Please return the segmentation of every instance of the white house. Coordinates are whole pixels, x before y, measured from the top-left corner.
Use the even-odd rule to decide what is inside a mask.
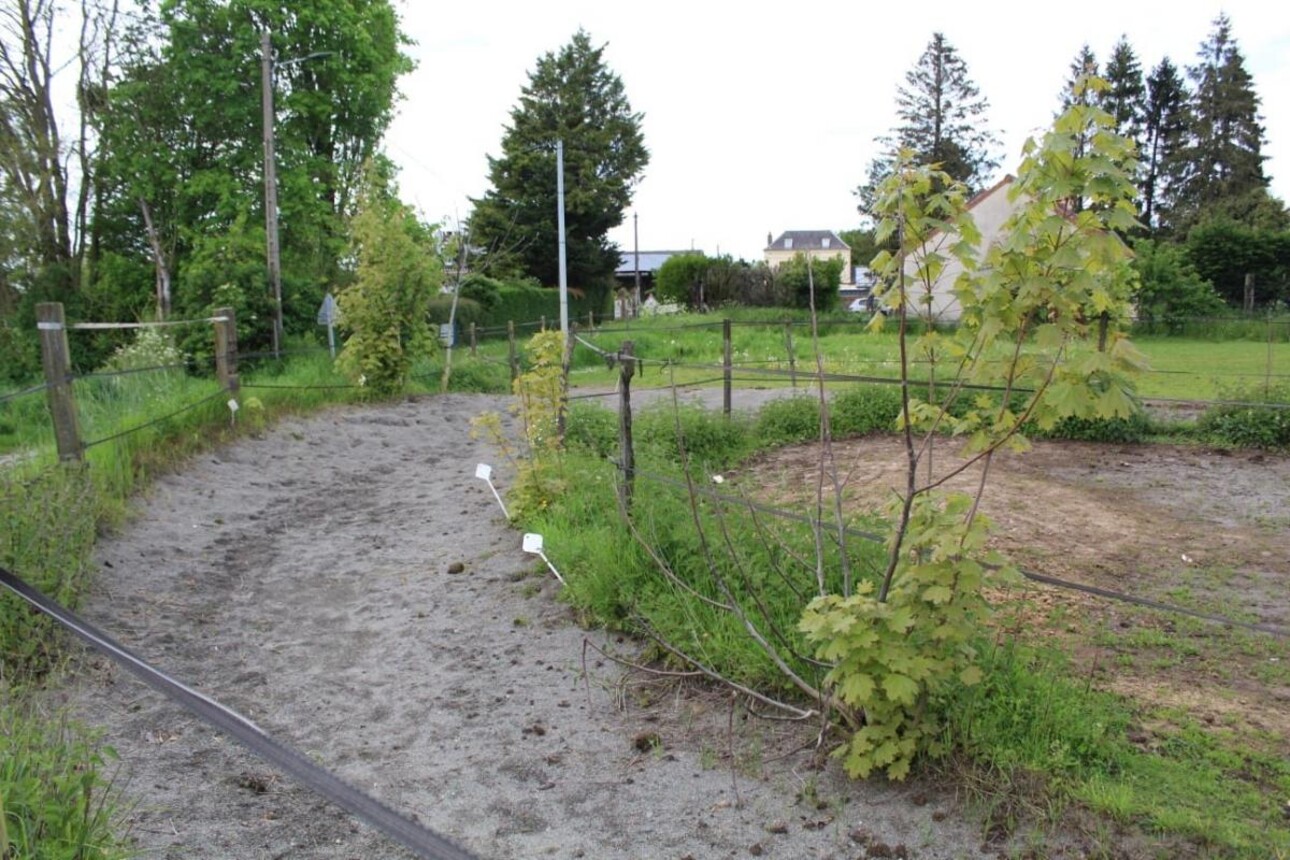
[[[935,322],[955,322],[961,316],[961,308],[953,287],[963,269],[962,265],[947,252],[957,239],[955,235],[936,232],[927,243],[928,251],[943,253],[947,258],[946,265],[933,285],[930,307],[926,302],[922,286],[912,287],[910,312]],[[1008,190],[1015,179],[1009,174],[993,186],[975,195],[966,206],[980,234],[979,259],[983,259],[990,248],[999,240],[1002,227],[1017,208],[1017,202],[1009,199]],[[913,278],[917,265],[916,259],[910,258],[905,261],[906,278]]]

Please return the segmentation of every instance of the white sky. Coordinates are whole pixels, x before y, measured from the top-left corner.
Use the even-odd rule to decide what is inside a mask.
[[[987,122],[1003,143],[1000,173],[1015,170],[1022,143],[1051,121],[1069,65],[1086,41],[1103,64],[1119,36],[1126,33],[1147,73],[1167,54],[1180,69],[1191,65],[1218,12],[1226,10],[1261,102],[1272,191],[1285,201],[1290,192],[1290,87],[1290,14],[1275,0],[1141,2],[1137,0],[1084,0],[1078,3],[990,2],[859,3],[831,0],[785,5],[664,0],[644,4],[599,0],[546,0],[540,3],[488,0],[457,4],[396,0],[418,69],[400,83],[404,98],[386,141],[387,154],[402,167],[401,194],[431,219],[454,222],[488,189],[486,155],[497,155],[508,118],[539,56],[566,44],[580,25],[605,49],[605,61],[622,79],[634,110],[644,113],[643,133],[652,157],[622,226],[610,234],[625,251],[632,248],[632,212],[638,212],[641,250],[692,248],[760,260],[767,233],[791,229],[843,229],[859,226],[853,191],[878,148],[872,140],[892,128],[896,89],[938,29],[966,61],[970,75],[991,104]]]

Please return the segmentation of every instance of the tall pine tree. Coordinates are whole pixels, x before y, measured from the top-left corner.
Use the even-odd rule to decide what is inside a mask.
[[[566,237],[569,284],[584,289],[606,289],[619,260],[619,248],[607,238],[608,231],[621,223],[635,186],[650,158],[641,131],[642,115],[632,111],[621,79],[604,64],[604,46],[594,46],[589,35],[580,29],[569,44],[540,58],[512,113],[499,158],[489,157],[491,189],[475,201],[470,221],[471,241],[486,248],[484,264],[499,275],[528,275],[549,286],[558,280],[556,140],[564,141]]]
[[[1195,87],[1188,116],[1187,141],[1181,156],[1179,197],[1173,219],[1180,229],[1214,217],[1227,217],[1247,223],[1267,201],[1267,181],[1262,165],[1265,157],[1261,153],[1264,131],[1258,112],[1260,102],[1231,29],[1231,20],[1221,13],[1198,53],[1198,63],[1187,70]]]
[[[1122,35],[1113,48],[1112,54],[1104,69],[1103,76],[1109,87],[1099,95],[1098,104],[1115,119],[1115,129],[1118,134],[1132,140],[1141,157],[1145,87],[1140,63],[1126,36]]]
[[[1177,186],[1177,174],[1185,141],[1188,93],[1185,82],[1174,64],[1165,56],[1147,79],[1147,94],[1143,120],[1143,136],[1140,156],[1141,174],[1141,222],[1154,234],[1168,232],[1168,223],[1164,216],[1171,209]]]
[[[917,63],[906,75],[904,84],[898,88],[896,103],[899,123],[890,136],[878,138],[887,152],[870,163],[867,183],[856,191],[860,201],[860,212],[868,214],[877,186],[891,171],[893,162],[890,153],[899,149],[912,149],[918,164],[936,164],[953,178],[962,181],[973,191],[981,189],[999,163],[994,153],[999,142],[984,120],[990,104],[969,76],[966,64],[942,33],[935,32]]]
[[[1055,116],[1059,116],[1074,106],[1089,108],[1100,107],[1103,91],[1090,84],[1089,79],[1099,76],[1099,67],[1095,54],[1086,42],[1073,59],[1069,68],[1069,75],[1059,95],[1060,104]],[[1083,129],[1075,133],[1073,140],[1075,158],[1082,157],[1088,152],[1091,144],[1089,126],[1085,125]],[[1076,211],[1082,211],[1085,206],[1084,198],[1077,196],[1070,198],[1067,202],[1070,207]]]

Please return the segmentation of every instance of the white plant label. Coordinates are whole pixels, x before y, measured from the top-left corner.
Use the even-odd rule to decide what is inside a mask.
[[[523,537],[522,548],[524,552],[541,555],[543,551],[543,538],[541,534],[533,533],[526,533]]]
[[[482,480],[489,481],[491,480],[492,471],[491,466],[481,463],[477,465],[475,472],[475,477]]]

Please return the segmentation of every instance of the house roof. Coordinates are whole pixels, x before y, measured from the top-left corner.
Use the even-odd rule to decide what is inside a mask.
[[[640,251],[639,256],[640,273],[656,273],[665,261],[673,256],[690,253],[702,254],[702,250],[690,249],[684,250]],[[629,251],[620,253],[620,261],[614,275],[623,276],[631,276],[635,274],[636,268],[635,254]]]
[[[782,232],[779,237],[773,240],[765,250],[770,251],[794,251],[817,250],[850,249],[832,230],[798,230]]]

